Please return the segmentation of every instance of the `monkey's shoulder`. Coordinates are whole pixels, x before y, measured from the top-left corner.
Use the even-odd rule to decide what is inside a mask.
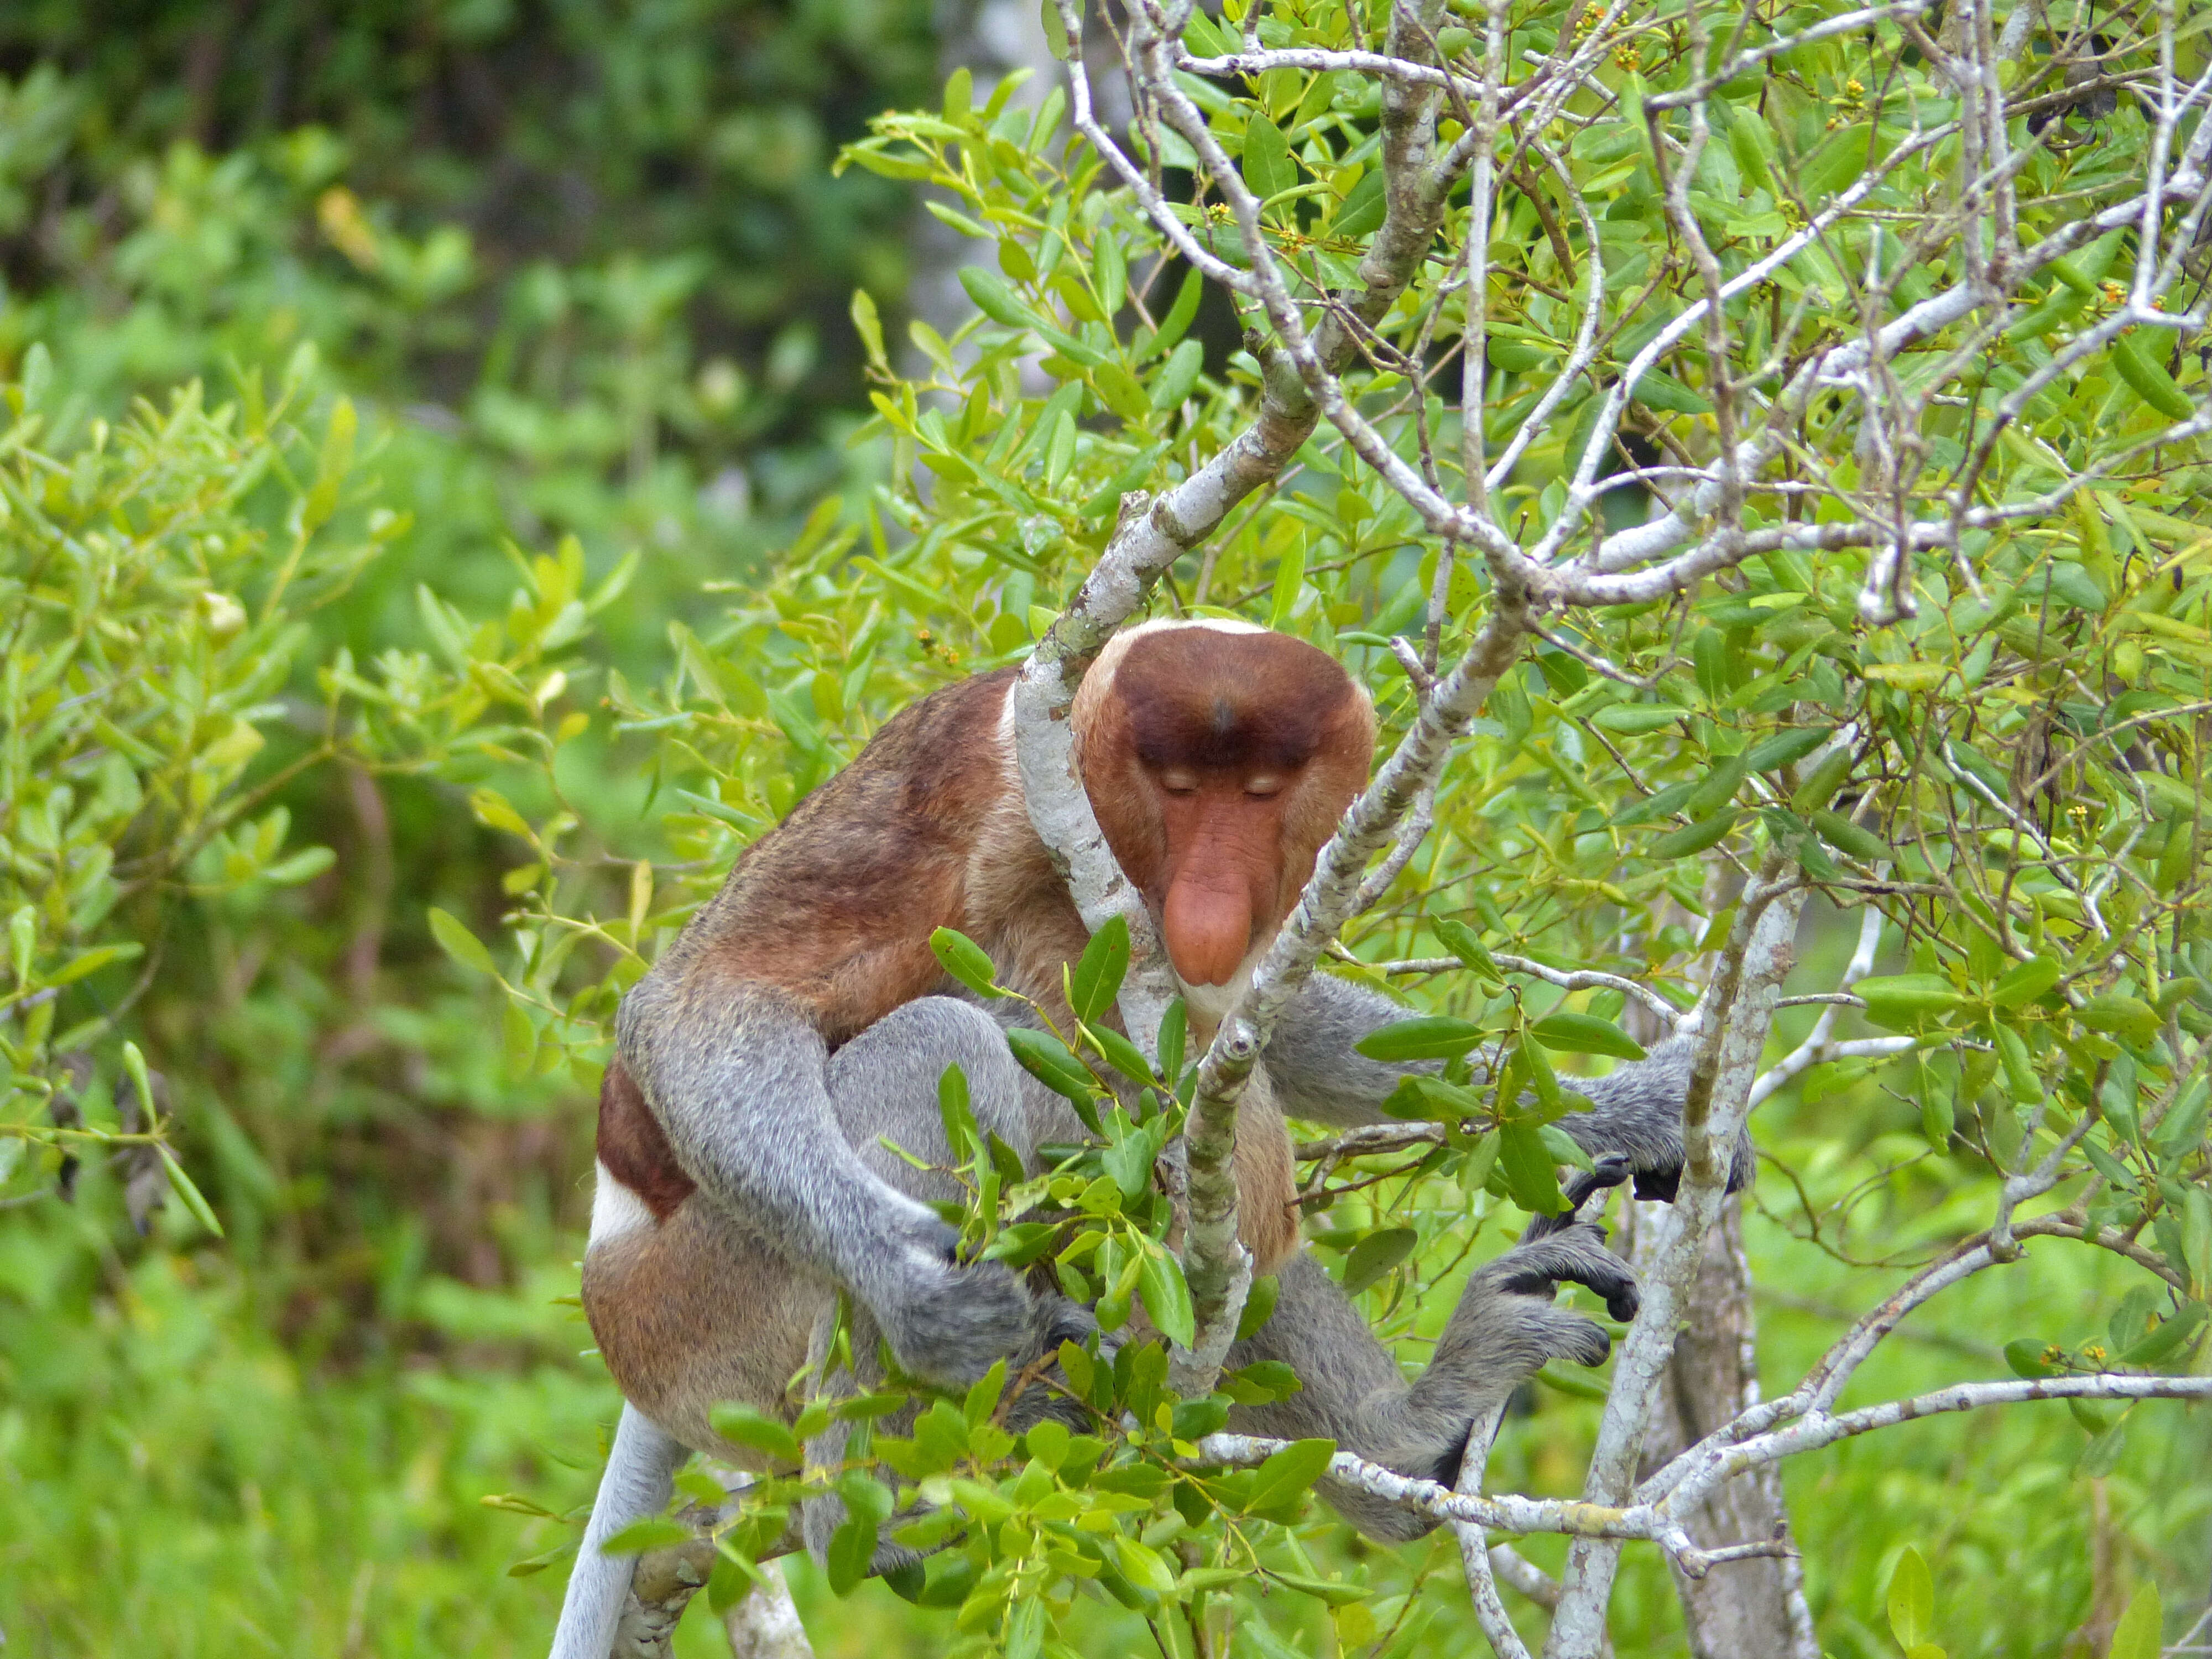
[[[934,927],[951,925],[976,933],[973,889],[980,881],[1003,890],[1009,872],[1026,872],[1042,858],[1027,820],[1000,720],[1014,670],[1003,670],[951,684],[918,700],[886,723],[848,768],[818,788],[745,854],[715,900],[696,919],[696,946],[743,978],[781,985],[816,1010],[825,1029],[855,1030],[900,1002],[926,993],[942,975],[927,941]],[[1024,901],[1001,891],[987,909]]]
[[[1017,670],[1003,669],[953,684],[927,695],[903,708],[878,731],[851,763],[807,796],[786,820],[748,852],[747,861],[826,850],[822,837],[855,836],[877,847],[889,848],[901,836],[942,842],[967,840],[976,820],[1006,789],[1011,774],[1000,726],[1008,690]],[[842,861],[850,849],[840,845],[830,856]]]

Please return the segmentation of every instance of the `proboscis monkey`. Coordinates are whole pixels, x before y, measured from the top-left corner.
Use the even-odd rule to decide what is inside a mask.
[[[856,1336],[881,1336],[911,1373],[964,1383],[1004,1357],[1031,1358],[1091,1328],[1088,1314],[994,1263],[958,1263],[953,1232],[921,1200],[951,1196],[950,1185],[885,1151],[883,1137],[939,1165],[949,1162],[937,1096],[947,1065],[963,1067],[977,1122],[1023,1157],[1084,1133],[1069,1107],[1015,1066],[999,1023],[945,975],[928,944],[933,928],[955,927],[989,951],[1003,982],[1062,1016],[1062,969],[1086,944],[1087,933],[1027,817],[1014,755],[1007,669],[938,690],[888,722],[855,761],[759,841],[623,1004],[599,1108],[599,1175],[582,1290],[593,1332],[629,1404],[564,1607],[556,1659],[605,1659],[631,1571],[597,1542],[663,1504],[687,1448],[759,1467],[758,1455],[715,1436],[708,1412],[724,1401],[787,1413],[786,1385],[825,1336],[839,1288],[852,1295]],[[1222,1018],[1309,879],[1319,850],[1366,779],[1375,732],[1370,699],[1332,659],[1310,644],[1244,624],[1153,622],[1115,636],[1085,677],[1071,715],[1084,784],[1109,845],[1158,924],[1200,1037]],[[1472,1421],[1553,1356],[1597,1364],[1609,1346],[1600,1327],[1553,1304],[1559,1281],[1588,1285],[1625,1318],[1634,1311],[1633,1277],[1589,1224],[1544,1228],[1473,1276],[1424,1374],[1410,1385],[1332,1279],[1301,1249],[1286,1115],[1346,1126],[1372,1122],[1406,1068],[1365,1060],[1352,1045],[1400,1010],[1343,980],[1316,975],[1278,1028],[1238,1114],[1239,1224],[1259,1273],[1279,1275],[1274,1315],[1230,1362],[1289,1361],[1304,1391],[1231,1417],[1244,1432],[1320,1437],[1407,1474],[1451,1480]],[[1664,1196],[1679,1172],[1685,1056],[1666,1048],[1583,1086],[1597,1109],[1564,1120],[1578,1141]],[[1354,1525],[1385,1540],[1415,1537],[1434,1523],[1326,1481],[1323,1493]]]

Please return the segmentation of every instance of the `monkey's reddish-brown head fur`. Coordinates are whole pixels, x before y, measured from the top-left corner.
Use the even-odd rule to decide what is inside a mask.
[[[1072,712],[1085,785],[1109,846],[1160,921],[1176,974],[1189,986],[1224,986],[1283,920],[1311,874],[1317,854],[1366,780],[1375,734],[1370,699],[1332,658],[1309,643],[1255,628],[1214,623],[1156,623],[1127,632],[1110,641],[1083,682]]]

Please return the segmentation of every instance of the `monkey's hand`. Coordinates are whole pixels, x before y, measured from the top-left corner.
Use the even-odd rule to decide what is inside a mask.
[[[1603,1229],[1579,1221],[1523,1242],[1479,1270],[1471,1279],[1431,1362],[1413,1392],[1424,1407],[1455,1396],[1462,1411],[1471,1399],[1478,1410],[1501,1401],[1548,1360],[1564,1358],[1590,1367],[1603,1363],[1610,1351],[1610,1336],[1594,1322],[1553,1304],[1560,1283],[1583,1284],[1603,1299],[1612,1317],[1624,1322],[1635,1317],[1639,1304],[1635,1276],[1627,1263],[1605,1249]]]
[[[933,1233],[906,1246],[896,1280],[867,1300],[902,1368],[919,1376],[944,1384],[963,1386],[981,1378],[998,1359],[1013,1358],[1033,1340],[1039,1308],[1014,1272],[994,1261],[964,1265],[957,1259],[957,1233],[939,1223]]]

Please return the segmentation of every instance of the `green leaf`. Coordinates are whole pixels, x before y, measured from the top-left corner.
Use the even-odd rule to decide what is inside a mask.
[[[1184,1062],[1187,1037],[1187,1007],[1183,999],[1178,997],[1171,1002],[1162,1018],[1156,1041],[1158,1074],[1171,1085],[1179,1082]]]
[[[1647,1051],[1613,1023],[1582,1012],[1559,1011],[1543,1018],[1531,1028],[1532,1034],[1547,1048],[1559,1052],[1602,1054],[1631,1060],[1644,1059]]]
[[[1606,730],[1629,735],[1638,735],[1657,731],[1686,717],[1689,711],[1673,705],[1614,704],[1601,710],[1591,718],[1591,724]]]
[[[1082,1029],[1084,1036],[1111,1067],[1133,1081],[1140,1084],[1152,1082],[1154,1075],[1152,1064],[1133,1042],[1110,1027],[1085,1025]]]
[[[1431,920],[1430,926],[1438,939],[1464,965],[1493,982],[1503,983],[1504,975],[1486,945],[1472,928],[1457,920],[1443,918]]]
[[[2044,1097],[2044,1091],[2023,1037],[2008,1025],[1999,1024],[1994,1027],[1995,1042],[2008,1096],[2020,1104],[2035,1104]]]
[[[1086,1067],[1055,1036],[1025,1027],[1012,1027],[1007,1032],[1008,1043],[1018,1064],[1047,1085],[1069,1100],[1092,1133],[1099,1132],[1093,1097],[1097,1082]]]
[[[1070,1006],[1078,1020],[1093,1023],[1114,1006],[1129,964],[1131,948],[1127,923],[1123,916],[1116,915],[1109,918],[1090,939],[1078,963],[1070,971]]]
[[[2041,998],[2056,986],[2063,974],[2059,962],[2048,956],[2039,955],[2013,966],[1998,979],[1989,993],[1990,1001],[1999,1008],[2012,1009]]]
[[[434,938],[448,956],[459,965],[489,976],[498,978],[497,969],[489,950],[476,935],[455,918],[440,908],[431,907],[427,913]]]
[[[1388,205],[1385,175],[1381,167],[1370,163],[1339,205],[1329,228],[1331,235],[1343,239],[1355,239],[1370,234],[1382,225]]]
[[[1195,1337],[1194,1309],[1188,1285],[1180,1266],[1163,1250],[1155,1248],[1146,1250],[1139,1272],[1137,1290],[1154,1328],[1175,1343],[1188,1349]]]
[[[1613,815],[1610,821],[1614,827],[1624,828],[1670,816],[1677,812],[1699,786],[1699,780],[1688,780],[1665,787],[1647,797],[1633,801]]]
[[[1747,772],[1763,773],[1803,758],[1820,748],[1833,734],[1824,729],[1803,729],[1778,733],[1751,748],[1746,758]]]
[[[2191,1302],[2171,1317],[2163,1319],[2139,1340],[2124,1350],[2119,1357],[2123,1363],[2132,1365],[2150,1366],[2158,1364],[2185,1344],[2208,1317],[2205,1304]]]
[[[1559,1187],[1552,1153],[1533,1125],[1515,1120],[1501,1126],[1499,1164],[1514,1201],[1531,1214],[1556,1215],[1565,1210],[1565,1200]]]
[[[2110,993],[2092,998],[2074,1011],[2075,1020],[2092,1030],[2116,1034],[2139,1046],[2150,1043],[2157,1036],[2160,1024],[2155,1010],[2137,998],[2120,994]]]
[[[1203,367],[1204,351],[1199,342],[1185,340],[1175,347],[1155,377],[1147,397],[1152,410],[1164,413],[1173,410],[1188,398],[1195,386]]]
[[[1356,1052],[1367,1058],[1385,1063],[1458,1057],[1469,1052],[1483,1040],[1483,1027],[1468,1021],[1448,1016],[1422,1016],[1389,1023],[1372,1030],[1354,1045]]]
[[[1111,1540],[1115,1562],[1133,1585],[1162,1596],[1171,1596],[1176,1591],[1176,1574],[1159,1553],[1134,1538],[1116,1534]]]
[[[2155,1583],[2146,1583],[2136,1592],[2113,1631],[2107,1651],[2107,1659],[2159,1659],[2162,1650],[2163,1613],[2160,1589]]]
[[[1740,813],[1727,810],[1656,838],[1646,850],[1651,858],[1665,860],[1685,857],[1705,850],[1724,838],[1739,820]]]
[[[804,1461],[802,1448],[789,1427],[750,1407],[736,1403],[725,1403],[714,1406],[709,1413],[709,1425],[716,1434],[734,1443],[760,1451],[781,1466],[797,1468]]]
[[[1370,1287],[1409,1256],[1418,1243],[1418,1233],[1413,1228],[1395,1227],[1371,1232],[1357,1243],[1347,1255],[1343,1288],[1346,1295],[1356,1295]]]
[[[988,999],[1007,995],[995,983],[995,969],[988,952],[965,935],[951,928],[940,927],[931,933],[930,943],[933,954],[951,977],[966,988]]]
[[[171,1187],[189,1212],[216,1237],[224,1237],[223,1230],[210,1206],[167,1146],[161,1146],[159,1151]]]
[[[623,1528],[600,1544],[601,1553],[611,1556],[634,1555],[689,1542],[695,1535],[691,1528],[670,1519],[657,1517],[640,1521]]]
[[[1266,1576],[1270,1581],[1322,1601],[1333,1607],[1346,1606],[1365,1598],[1371,1593],[1370,1587],[1339,1579],[1324,1579],[1316,1577],[1269,1570]]]
[[[1832,811],[1820,810],[1809,812],[1810,822],[1824,840],[1840,851],[1869,865],[1893,860],[1895,855],[1888,845],[1870,831]]]
[[[1115,415],[1133,424],[1140,424],[1154,411],[1152,398],[1132,374],[1118,364],[1109,362],[1095,368],[1091,377],[1102,402]]]
[[[1934,1592],[1927,1565],[1916,1547],[1907,1545],[1893,1571],[1887,1595],[1887,1620],[1899,1644],[1909,1650],[1929,1640],[1933,1634]]]
[[[1965,1000],[1947,978],[1933,974],[1917,973],[1871,977],[1859,981],[1851,989],[1866,1001],[1868,1018],[1875,1023],[1898,1029],[1908,1028],[1922,1019],[1950,1012],[1963,1005]]]
[[[1245,132],[1241,170],[1246,185],[1262,202],[1296,185],[1298,173],[1284,134],[1264,114],[1255,109],[1250,115]]]
[[[852,1514],[835,1532],[825,1556],[826,1577],[834,1594],[843,1597],[867,1578],[878,1543],[878,1526],[874,1519]]]
[[[1544,1144],[1554,1164],[1565,1164],[1585,1170],[1595,1170],[1595,1162],[1587,1150],[1558,1123],[1546,1122],[1536,1125],[1536,1133]]]
[[[1002,277],[984,267],[963,266],[957,273],[960,283],[975,305],[990,319],[1012,329],[1029,329],[1038,320],[1031,316]]]
[[[1278,1276],[1269,1275],[1255,1279],[1250,1286],[1238,1322],[1237,1340],[1249,1340],[1267,1322],[1279,1300],[1280,1284]]]
[[[1338,1448],[1334,1439],[1301,1439],[1270,1455],[1259,1468],[1246,1506],[1249,1511],[1270,1510],[1291,1504],[1305,1494],[1328,1468]]]

